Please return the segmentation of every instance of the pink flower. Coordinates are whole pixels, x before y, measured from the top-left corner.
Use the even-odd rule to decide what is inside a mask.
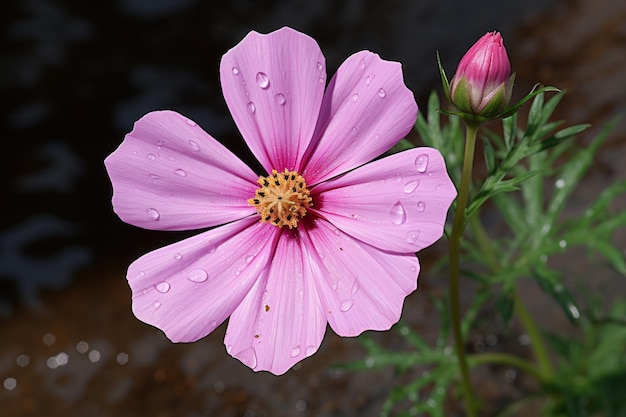
[[[477,41],[467,52],[460,61],[450,86],[450,99],[459,110],[474,115],[478,115],[489,118],[495,116],[504,110],[511,97],[514,77],[511,77],[511,67],[501,35],[497,32],[489,32]]]
[[[146,229],[173,230],[212,228],[196,236],[146,254],[130,265],[127,276],[132,292],[133,312],[140,320],[160,328],[173,342],[191,342],[206,336],[230,316],[224,343],[229,353],[253,369],[282,374],[300,360],[317,352],[328,324],[340,336],[355,336],[366,330],[386,330],[399,319],[405,296],[416,289],[419,264],[414,253],[441,238],[447,210],[456,194],[438,150],[419,147],[363,165],[388,150],[413,127],[418,110],[411,91],[404,86],[400,63],[385,61],[367,50],[354,54],[342,64],[324,92],[326,77],[324,57],[314,39],[286,27],[266,35],[252,32],[221,58],[220,75],[225,100],[244,139],[268,174],[260,176],[188,118],[171,111],[154,111],[142,117],[105,163],[113,185],[113,208],[123,221]]]

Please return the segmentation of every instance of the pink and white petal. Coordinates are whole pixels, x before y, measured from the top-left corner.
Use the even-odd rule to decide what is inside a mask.
[[[382,250],[401,252],[415,252],[434,243],[442,236],[448,210],[456,195],[456,190],[448,175],[443,157],[437,150],[430,148],[416,148],[389,156],[366,165],[335,179],[319,184],[312,191],[315,208],[311,210],[330,221],[333,225],[352,236]]]
[[[382,60],[378,55],[367,51],[362,51],[351,56],[342,64],[330,82],[323,99],[320,115],[313,138],[305,159],[306,164],[301,173],[309,184],[315,184],[359,166],[379,156],[389,149],[408,133],[414,125],[417,115],[417,106],[412,92],[405,86],[400,63]]]
[[[257,175],[231,152],[200,128],[196,123],[173,111],[157,111],[146,114],[135,123],[133,131],[127,135],[122,143],[104,162],[113,186],[113,209],[124,222],[143,228],[157,230],[186,230],[210,227],[239,219],[255,213],[255,209],[247,204],[247,199],[253,197],[257,186]]]
[[[324,316],[315,284],[316,277],[308,263],[308,248],[303,247],[296,231],[284,230],[281,235],[267,275],[264,280],[260,280],[230,317],[225,342],[229,353],[256,371],[266,370],[278,375],[283,374],[296,363],[316,352],[323,338],[327,322]]]
[[[174,342],[191,342],[206,336],[224,321],[242,301],[258,279],[264,275],[273,252],[273,246],[278,235],[278,228],[261,223],[253,218],[246,218],[211,230],[146,254],[130,265],[127,277],[132,293],[132,309],[137,318],[164,331],[168,338]]]
[[[332,329],[340,336],[355,336],[366,330],[387,330],[399,320],[405,297],[416,289],[420,263],[414,254],[401,254],[382,251],[357,240],[339,230],[325,220],[318,219],[302,233],[303,244],[309,249],[309,260],[326,317]]]
[[[220,75],[224,97],[235,122],[251,150],[267,171],[288,169],[297,170],[314,131],[326,81],[325,59],[315,39],[286,27],[265,35],[252,31],[242,41],[223,56],[220,67]]]

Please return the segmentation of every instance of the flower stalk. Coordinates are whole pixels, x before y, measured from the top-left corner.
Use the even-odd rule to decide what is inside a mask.
[[[449,300],[452,326],[456,352],[461,373],[463,391],[468,417],[476,417],[476,406],[474,394],[470,379],[464,340],[461,330],[460,297],[460,245],[466,221],[465,211],[467,206],[472,175],[475,146],[478,128],[478,123],[466,122],[466,137],[461,182],[459,189],[452,230],[449,242],[450,273],[449,286]]]

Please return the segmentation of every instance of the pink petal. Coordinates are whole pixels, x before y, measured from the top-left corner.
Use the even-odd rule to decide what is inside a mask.
[[[173,111],[155,111],[147,114],[137,121],[132,132],[127,135],[121,145],[104,161],[113,185],[113,208],[123,221],[146,229],[165,230],[187,230],[214,226],[238,219],[255,213],[255,209],[247,204],[247,199],[254,196],[258,176],[233,154],[189,119]]]
[[[430,148],[417,148],[389,156],[361,167],[340,177],[318,185],[312,191],[315,207],[314,211],[320,216],[325,218],[338,228],[356,238],[383,250],[402,252],[415,252],[434,243],[442,236],[448,209],[456,194],[456,190],[447,173],[444,160],[437,150]]]
[[[267,267],[279,229],[259,222],[253,218],[247,218],[203,233],[149,253],[136,260],[129,268],[127,278],[132,291],[133,311],[137,318],[162,330],[173,342],[191,342],[206,336],[224,321],[241,302]]]
[[[365,51],[350,56],[341,66],[331,81],[325,94],[313,141],[306,156],[308,160],[302,174],[309,184],[315,184],[361,165],[379,156],[393,146],[411,130],[416,120],[417,108],[412,92],[404,85],[401,66],[398,62],[385,61],[375,54]]]
[[[288,169],[297,171],[301,159],[312,136],[319,111],[326,79],[325,60],[315,40],[290,28],[285,27],[266,35],[252,31],[237,45],[223,56],[220,67],[220,74],[224,97],[235,122],[251,150],[267,171]]]
[[[324,220],[316,220],[313,227],[306,227],[306,233],[302,233],[302,241],[309,250],[309,261],[326,317],[333,330],[341,336],[355,336],[366,330],[386,330],[399,320],[405,297],[416,289],[419,266],[417,258],[414,254],[400,254],[381,251],[351,237]]]
[[[309,248],[303,246],[296,231],[283,230],[267,276],[257,282],[244,301],[235,311],[230,318],[225,341],[229,353],[256,371],[266,370],[278,375],[283,374],[296,363],[316,352],[323,338],[326,326],[326,322],[317,292],[315,282],[318,278],[309,265]]]

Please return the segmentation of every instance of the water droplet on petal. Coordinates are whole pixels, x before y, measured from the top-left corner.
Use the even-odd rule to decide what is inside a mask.
[[[154,174],[149,174],[150,178],[152,178],[154,180],[158,180],[160,177],[158,175]]]
[[[318,348],[312,345],[306,348],[305,354],[307,357],[311,356],[316,353],[317,349]]]
[[[354,296],[359,291],[360,287],[359,281],[355,280],[352,286],[351,293]]]
[[[153,306],[156,310],[157,309],[161,306],[161,302],[157,301],[156,300],[153,304]]]
[[[263,89],[267,89],[269,86],[270,81],[268,75],[263,72],[258,72],[256,75],[256,81],[259,87]]]
[[[317,62],[317,69],[319,70],[323,70],[324,67],[322,63],[321,62]]]
[[[380,88],[377,93],[379,97],[384,98],[386,95],[386,91],[382,88]]]
[[[322,76],[319,77],[319,82],[321,83],[325,83],[325,78]]]
[[[182,259],[182,254],[178,253],[175,253],[173,256],[175,260],[179,260],[178,261]]]
[[[402,224],[406,222],[406,212],[401,202],[397,201],[392,207],[390,211],[391,220],[394,224],[398,225]]]
[[[409,231],[406,236],[406,239],[407,243],[413,244],[416,243],[419,237],[420,232],[418,231]]]
[[[255,113],[256,109],[256,108],[255,104],[251,101],[247,103],[247,110],[251,113]]]
[[[199,147],[198,143],[193,140],[189,140],[188,142],[190,146],[194,151],[199,151],[200,149],[200,145]]]
[[[281,93],[279,93],[275,95],[275,99],[277,104],[281,105],[285,105],[286,103],[286,97]]]
[[[169,291],[171,287],[169,283],[165,281],[163,281],[156,284],[155,287],[158,292],[165,293]]]
[[[291,357],[297,357],[301,352],[301,350],[300,346],[297,346],[293,348],[290,353]]]
[[[246,365],[252,369],[256,368],[257,364],[257,359],[255,350],[251,347],[250,347],[238,354],[239,359]]]
[[[187,175],[186,171],[185,171],[182,169],[176,169],[174,172],[178,175],[184,177],[188,176]]]
[[[361,70],[362,69],[366,68],[365,67],[365,60],[361,60],[360,63]]]
[[[151,154],[147,154],[147,158],[150,160],[154,161],[156,158],[156,156],[154,154],[150,153]]]
[[[359,94],[353,94],[352,99],[353,102],[356,102],[357,101],[359,96],[357,95]]]
[[[428,166],[429,158],[427,154],[421,154],[416,158],[415,163],[416,170],[421,173],[425,172]]]
[[[418,186],[420,182],[418,181],[420,180],[414,180],[407,182],[404,186],[404,192],[408,194],[413,192]]]
[[[187,277],[190,281],[198,283],[203,282],[204,282],[208,279],[208,275],[206,271],[202,269],[194,269],[189,272]]]
[[[340,309],[342,312],[346,312],[350,310],[353,305],[353,300],[343,300],[340,305]]]
[[[192,127],[196,127],[197,125],[195,121],[194,123],[194,121],[190,119],[186,119],[187,124]]]
[[[245,262],[248,263],[252,262],[254,260],[255,256],[256,255],[249,255],[245,258]]]
[[[239,73],[239,69],[236,67],[232,67],[232,71],[233,75],[238,75]]]
[[[146,211],[146,213],[149,219],[156,221],[160,219],[160,215],[159,211],[153,208],[148,208]]]
[[[165,142],[162,140],[158,140],[156,143],[157,147],[160,149],[162,148]]]
[[[420,201],[420,202],[417,203],[417,210],[420,212],[424,212],[425,208],[425,203]]]
[[[227,348],[227,353],[231,354],[230,353],[232,352],[233,346],[229,344],[228,346],[227,344],[226,350]]]

